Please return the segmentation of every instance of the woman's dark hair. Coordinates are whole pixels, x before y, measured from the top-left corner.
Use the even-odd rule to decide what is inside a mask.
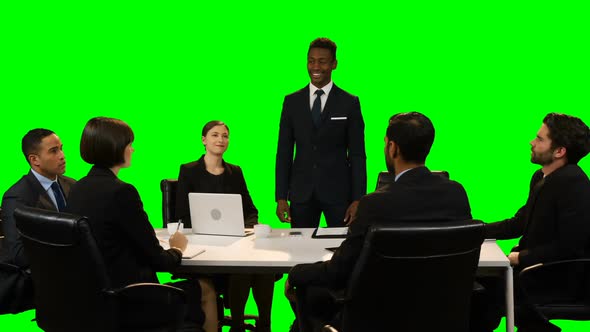
[[[83,131],[80,146],[80,151],[82,159],[90,164],[108,168],[121,164],[125,162],[124,156],[125,148],[134,141],[134,135],[132,129],[124,122],[118,119],[103,117],[95,117],[88,121]]]
[[[218,126],[225,126],[229,134],[230,131],[228,126],[223,122],[218,120],[212,120],[214,121],[210,121],[205,124],[202,130],[202,136],[206,136],[207,134],[213,127]]]

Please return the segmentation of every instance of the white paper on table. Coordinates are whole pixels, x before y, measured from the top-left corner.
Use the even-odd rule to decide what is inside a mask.
[[[205,252],[205,248],[201,246],[191,244],[187,244],[187,247],[183,253],[182,259],[188,259],[193,258],[202,253]],[[160,239],[159,241],[162,246],[165,250],[170,248],[169,244],[165,241]]]
[[[317,231],[316,232],[316,236],[320,237],[321,236],[346,236],[348,232],[348,227],[318,227]]]

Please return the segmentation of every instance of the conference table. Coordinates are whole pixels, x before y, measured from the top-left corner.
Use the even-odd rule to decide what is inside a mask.
[[[313,228],[290,228],[288,229],[273,229],[268,237],[258,238],[254,235],[241,237],[192,234],[191,229],[183,230],[189,240],[189,245],[201,247],[206,251],[190,259],[183,259],[177,273],[259,273],[263,274],[272,273],[286,273],[294,266],[298,264],[329,260],[333,253],[325,248],[339,247],[344,238],[312,238]],[[491,273],[503,275],[505,280],[506,304],[506,331],[514,332],[513,271],[506,256],[499,247],[495,240],[487,240],[482,244],[478,269],[478,274],[487,275]],[[160,240],[170,237],[165,229],[156,229],[156,234]]]

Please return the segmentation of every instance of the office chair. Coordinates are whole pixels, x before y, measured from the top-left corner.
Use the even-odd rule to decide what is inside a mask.
[[[27,207],[19,207],[14,212],[17,228],[21,236],[25,252],[29,260],[33,282],[37,325],[46,332],[111,331],[175,331],[183,324],[186,301],[184,291],[168,285],[142,283],[129,285],[120,289],[111,288],[105,264],[85,217]]]
[[[535,311],[542,317],[549,321],[554,319],[590,321],[590,259],[572,259],[538,264],[525,268],[519,273],[515,284],[520,288],[522,296],[519,306],[526,306]]]
[[[177,185],[178,181],[175,179],[163,179],[160,183],[160,187],[162,194],[162,206],[163,228],[166,228],[168,222],[177,222],[176,213],[175,215]],[[232,317],[224,314],[224,308],[229,308],[228,294],[224,294],[225,290],[217,290],[218,294],[217,304],[219,323],[219,332],[221,332],[223,326],[232,326]],[[258,316],[244,314],[244,320],[254,320],[254,324],[244,323],[244,329],[251,331],[256,331],[256,325],[258,322]]]
[[[378,174],[377,184],[375,189],[379,189],[380,188],[386,184],[395,182],[395,174],[390,173],[386,171],[383,171]],[[436,174],[446,178],[449,179],[449,173],[446,171],[430,171],[434,174]]]
[[[374,225],[369,228],[361,253],[352,273],[343,297],[336,300],[342,304],[341,319],[341,330],[345,332],[370,331],[390,331],[395,330],[421,332],[442,331],[465,332],[469,330],[469,312],[473,283],[479,259],[480,248],[484,239],[483,224],[479,221],[468,220],[457,222],[398,222],[385,225]],[[325,326],[324,331],[336,331],[333,326]]]

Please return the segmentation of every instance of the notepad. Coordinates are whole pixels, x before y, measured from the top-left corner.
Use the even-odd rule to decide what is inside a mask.
[[[345,238],[348,232],[348,227],[318,227],[314,232],[312,235],[313,238],[323,238],[321,237],[330,238]]]
[[[187,247],[183,253],[182,259],[190,259],[195,257],[204,252],[205,252],[205,248],[204,247],[191,244],[187,244]],[[170,247],[168,242],[161,239],[159,239],[160,244],[161,244],[164,249],[169,249]]]
[[[189,259],[193,258],[202,253],[205,252],[205,248],[199,246],[188,244],[186,249],[183,253],[182,259]]]

